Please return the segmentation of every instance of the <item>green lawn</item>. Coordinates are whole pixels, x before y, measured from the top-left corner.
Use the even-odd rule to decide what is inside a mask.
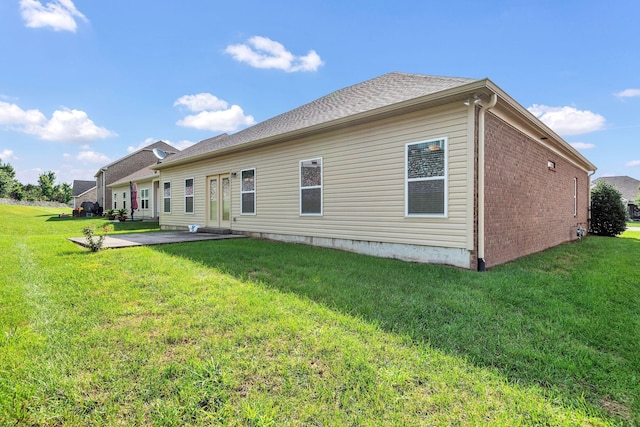
[[[620,239],[591,237],[479,273],[445,267],[414,264],[298,245],[241,239],[110,250],[93,253],[65,239],[82,235],[82,228],[90,223],[103,224],[100,219],[57,219],[58,209],[0,206],[0,425],[238,425],[242,426],[325,425],[640,425],[640,283],[639,274],[640,232],[625,232]],[[154,230],[151,223],[116,223],[116,232]]]

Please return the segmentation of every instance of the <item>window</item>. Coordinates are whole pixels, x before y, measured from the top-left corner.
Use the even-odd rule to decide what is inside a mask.
[[[447,215],[446,203],[447,197],[447,137],[422,142],[406,144],[405,152],[406,178],[405,196],[406,200],[406,216],[433,216],[442,217]]]
[[[578,188],[577,179],[578,178],[574,177],[573,182],[574,187],[573,202],[573,215],[576,216],[577,216],[577,196]]]
[[[300,215],[322,215],[322,158],[300,161]]]
[[[145,189],[141,189],[140,193],[141,205],[141,209],[148,209],[149,207],[149,190],[150,189],[146,188]]]
[[[171,182],[164,182],[163,185],[163,212],[166,213],[171,213]]]
[[[114,192],[113,195],[113,209],[117,209],[117,193]]]
[[[241,170],[241,214],[256,214],[256,205],[255,174],[256,170],[254,169]]]
[[[126,196],[126,192],[124,192],[122,193],[123,205],[123,209],[126,209],[126,201],[127,197]]]
[[[547,164],[548,169],[552,171],[555,171],[556,169],[556,165],[554,161],[549,160]]]
[[[185,213],[194,213],[194,178],[190,178],[185,180]]]

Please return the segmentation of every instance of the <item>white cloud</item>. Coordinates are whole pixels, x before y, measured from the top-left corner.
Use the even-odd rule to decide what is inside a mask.
[[[88,163],[93,163],[102,165],[110,163],[111,159],[107,155],[93,151],[89,150],[87,151],[83,151],[79,152],[75,159],[81,162]]]
[[[150,137],[139,143],[138,146],[128,146],[127,148],[127,152],[131,153],[139,150],[148,146],[149,145],[154,143],[158,141],[158,139],[152,138]]]
[[[86,22],[87,18],[80,12],[76,8],[72,0],[53,0],[44,5],[38,0],[20,0],[20,6],[21,14],[27,27],[34,28],[50,27],[56,31],[68,31],[75,32],[77,27],[76,17]]]
[[[273,68],[283,70],[287,72],[308,71],[316,71],[323,63],[320,57],[314,50],[310,50],[305,56],[295,56],[290,52],[280,43],[265,37],[255,36],[250,38],[246,44],[238,44],[226,46],[225,52],[231,55],[237,61],[246,63],[256,68],[267,69]]]
[[[180,150],[183,150],[195,144],[196,142],[191,141],[187,140],[182,140],[176,143],[170,142],[167,142],[174,147]]]
[[[578,142],[571,142],[570,145],[577,149],[581,149],[583,150],[595,148],[595,144],[590,143]]]
[[[33,168],[31,169],[16,169],[16,178],[20,183],[25,184],[37,184],[39,177],[45,171],[40,168]],[[61,180],[56,172],[56,180],[59,182],[69,182],[67,181]]]
[[[4,125],[9,129],[36,136],[43,140],[54,141],[78,142],[84,143],[117,135],[115,133],[95,124],[84,111],[64,108],[53,112],[51,120],[38,110],[24,110],[18,105],[0,101],[0,125]]]
[[[14,126],[27,126],[38,125],[41,123],[46,121],[46,117],[39,110],[24,110],[15,104],[0,101],[0,124]]]
[[[183,150],[195,144],[196,142],[186,140],[182,140],[178,142],[173,142],[167,139],[160,139],[169,145],[179,150]],[[133,152],[146,147],[160,140],[156,138],[150,137],[147,138],[136,147],[130,145],[127,149],[128,152]]]
[[[599,130],[604,127],[606,120],[603,116],[587,110],[579,110],[573,107],[566,106],[560,107],[554,107],[535,104],[527,109],[553,130],[561,135],[574,135],[587,133]]]
[[[51,119],[32,133],[45,140],[56,141],[87,142],[112,136],[116,134],[104,128],[95,125],[93,121],[89,119],[87,114],[83,111],[72,109],[55,110]]]
[[[255,123],[253,116],[244,114],[242,108],[237,105],[233,105],[229,107],[227,102],[207,93],[202,93],[195,95],[185,95],[174,102],[174,106],[183,106],[198,114],[187,115],[176,123],[181,126],[217,132],[233,132],[244,126],[249,126]]]
[[[634,160],[626,163],[625,166],[631,167],[640,166],[640,160]]]
[[[615,96],[622,98],[631,97],[640,97],[640,89],[626,89],[622,91],[615,94]]]
[[[13,151],[8,149],[4,149],[0,154],[0,160],[1,160],[5,163],[15,160],[18,160],[18,157],[14,155]]]
[[[222,110],[228,108],[228,103],[209,93],[201,93],[194,95],[187,95],[183,96],[174,102],[174,106],[186,106],[190,110],[195,112],[209,110]]]

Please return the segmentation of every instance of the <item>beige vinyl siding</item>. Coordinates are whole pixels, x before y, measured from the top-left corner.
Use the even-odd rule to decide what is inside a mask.
[[[138,205],[139,209],[135,211],[134,219],[145,219],[153,217],[153,202],[154,204],[153,186],[152,181],[143,181],[137,182],[138,192]],[[128,183],[112,187],[112,191],[118,195],[118,209],[122,208],[122,194],[126,192],[126,209],[127,209],[129,218],[130,218],[131,204],[130,185]],[[144,188],[149,189],[149,209],[142,209],[141,196],[140,191]]]
[[[172,228],[193,224],[206,225],[207,199],[206,176],[234,172],[239,175],[231,180],[231,226],[233,230],[254,232],[434,246],[453,248],[466,248],[469,223],[467,203],[474,189],[468,187],[468,150],[467,123],[467,108],[458,103],[334,131],[297,140],[260,147],[161,171],[161,181],[172,181],[172,214],[161,214],[160,226]],[[405,144],[440,137],[448,137],[448,216],[444,218],[405,217]],[[299,161],[313,158],[323,158],[323,216],[299,216]],[[256,168],[256,215],[240,215],[240,170]],[[190,177],[195,177],[195,214],[183,215],[183,188],[175,185]]]

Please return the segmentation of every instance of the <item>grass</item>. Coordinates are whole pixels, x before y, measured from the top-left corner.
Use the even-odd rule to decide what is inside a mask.
[[[246,239],[109,250],[91,253],[65,239],[79,236],[88,220],[100,224],[100,219],[58,219],[56,209],[0,205],[0,270],[0,425],[452,425],[640,425],[640,342],[640,288],[637,265],[640,232],[626,231],[621,238],[588,238],[579,243],[563,245],[480,274],[446,267],[413,264],[309,247]],[[150,223],[117,223],[117,232],[155,230]]]

